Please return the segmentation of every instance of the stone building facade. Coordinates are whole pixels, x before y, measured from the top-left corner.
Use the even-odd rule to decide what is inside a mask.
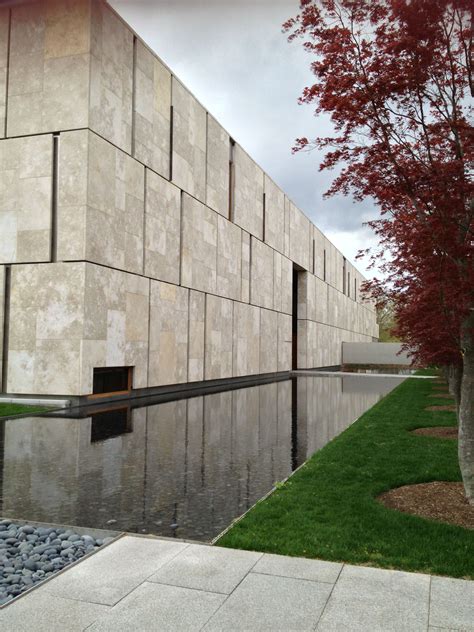
[[[133,389],[254,375],[340,364],[342,341],[370,341],[379,335],[373,306],[360,293],[361,275],[229,135],[121,18],[103,0],[38,0],[0,8],[0,319],[3,393],[83,396],[94,392],[94,375],[99,367],[130,367]]]

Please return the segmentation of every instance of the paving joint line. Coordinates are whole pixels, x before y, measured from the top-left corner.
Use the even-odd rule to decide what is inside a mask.
[[[250,571],[252,574],[261,575],[272,577],[277,577],[291,579],[313,583],[320,583],[324,584],[333,585],[336,583],[337,579],[333,582],[328,580],[312,579],[297,577],[281,574],[271,573],[259,571],[254,571]],[[339,577],[340,570],[337,576]],[[309,558],[303,558],[306,559],[311,559]]]
[[[312,632],[316,632],[319,625],[329,602],[331,598],[335,588],[346,565],[347,564],[343,563],[336,579],[331,590],[324,606],[318,619],[312,629],[314,631]]]
[[[247,572],[242,579],[238,582],[234,588],[227,596],[219,607],[215,611],[205,622],[199,630],[201,632],[206,626],[209,622],[220,610],[225,604],[230,597],[232,595],[245,579],[253,570],[253,569],[263,556],[265,554],[261,552],[259,557]],[[255,552],[258,553],[260,552]]]

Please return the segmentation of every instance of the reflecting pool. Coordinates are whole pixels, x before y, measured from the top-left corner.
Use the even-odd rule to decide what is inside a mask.
[[[0,516],[21,519],[210,541],[280,481],[342,431],[404,378],[354,375],[341,377],[317,376],[300,377],[150,405],[139,399],[129,400],[127,406],[95,413],[82,409],[79,417],[37,417],[0,421]]]

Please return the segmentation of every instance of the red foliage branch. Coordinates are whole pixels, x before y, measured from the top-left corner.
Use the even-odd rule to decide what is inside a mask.
[[[395,306],[398,330],[417,361],[450,364],[461,361],[461,326],[474,306],[474,130],[472,122],[472,98],[474,94],[472,55],[474,11],[472,2],[463,0],[301,0],[300,14],[283,25],[291,40],[303,38],[303,46],[311,55],[315,83],[304,90],[299,102],[314,105],[316,113],[330,113],[335,130],[333,138],[297,139],[294,151],[316,147],[326,151],[320,170],[343,166],[326,195],[351,194],[359,201],[370,196],[380,208],[381,218],[370,223],[380,240],[380,249],[371,254],[373,264],[379,263],[385,279],[368,282],[365,289],[379,300],[389,298]]]

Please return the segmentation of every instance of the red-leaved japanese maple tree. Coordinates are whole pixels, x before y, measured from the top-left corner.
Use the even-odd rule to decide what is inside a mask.
[[[416,360],[450,366],[453,390],[458,402],[460,464],[467,498],[474,504],[474,220],[473,34],[474,6],[471,0],[300,0],[300,13],[283,25],[291,40],[300,39],[310,55],[315,82],[303,90],[300,102],[315,105],[315,113],[330,113],[335,129],[333,137],[297,140],[295,151],[317,147],[326,151],[319,169],[342,168],[327,194],[352,194],[356,200],[373,198],[381,211],[381,218],[369,223],[380,239],[380,249],[370,254],[384,272],[383,279],[366,284],[376,298],[383,295],[394,304],[399,331]]]

